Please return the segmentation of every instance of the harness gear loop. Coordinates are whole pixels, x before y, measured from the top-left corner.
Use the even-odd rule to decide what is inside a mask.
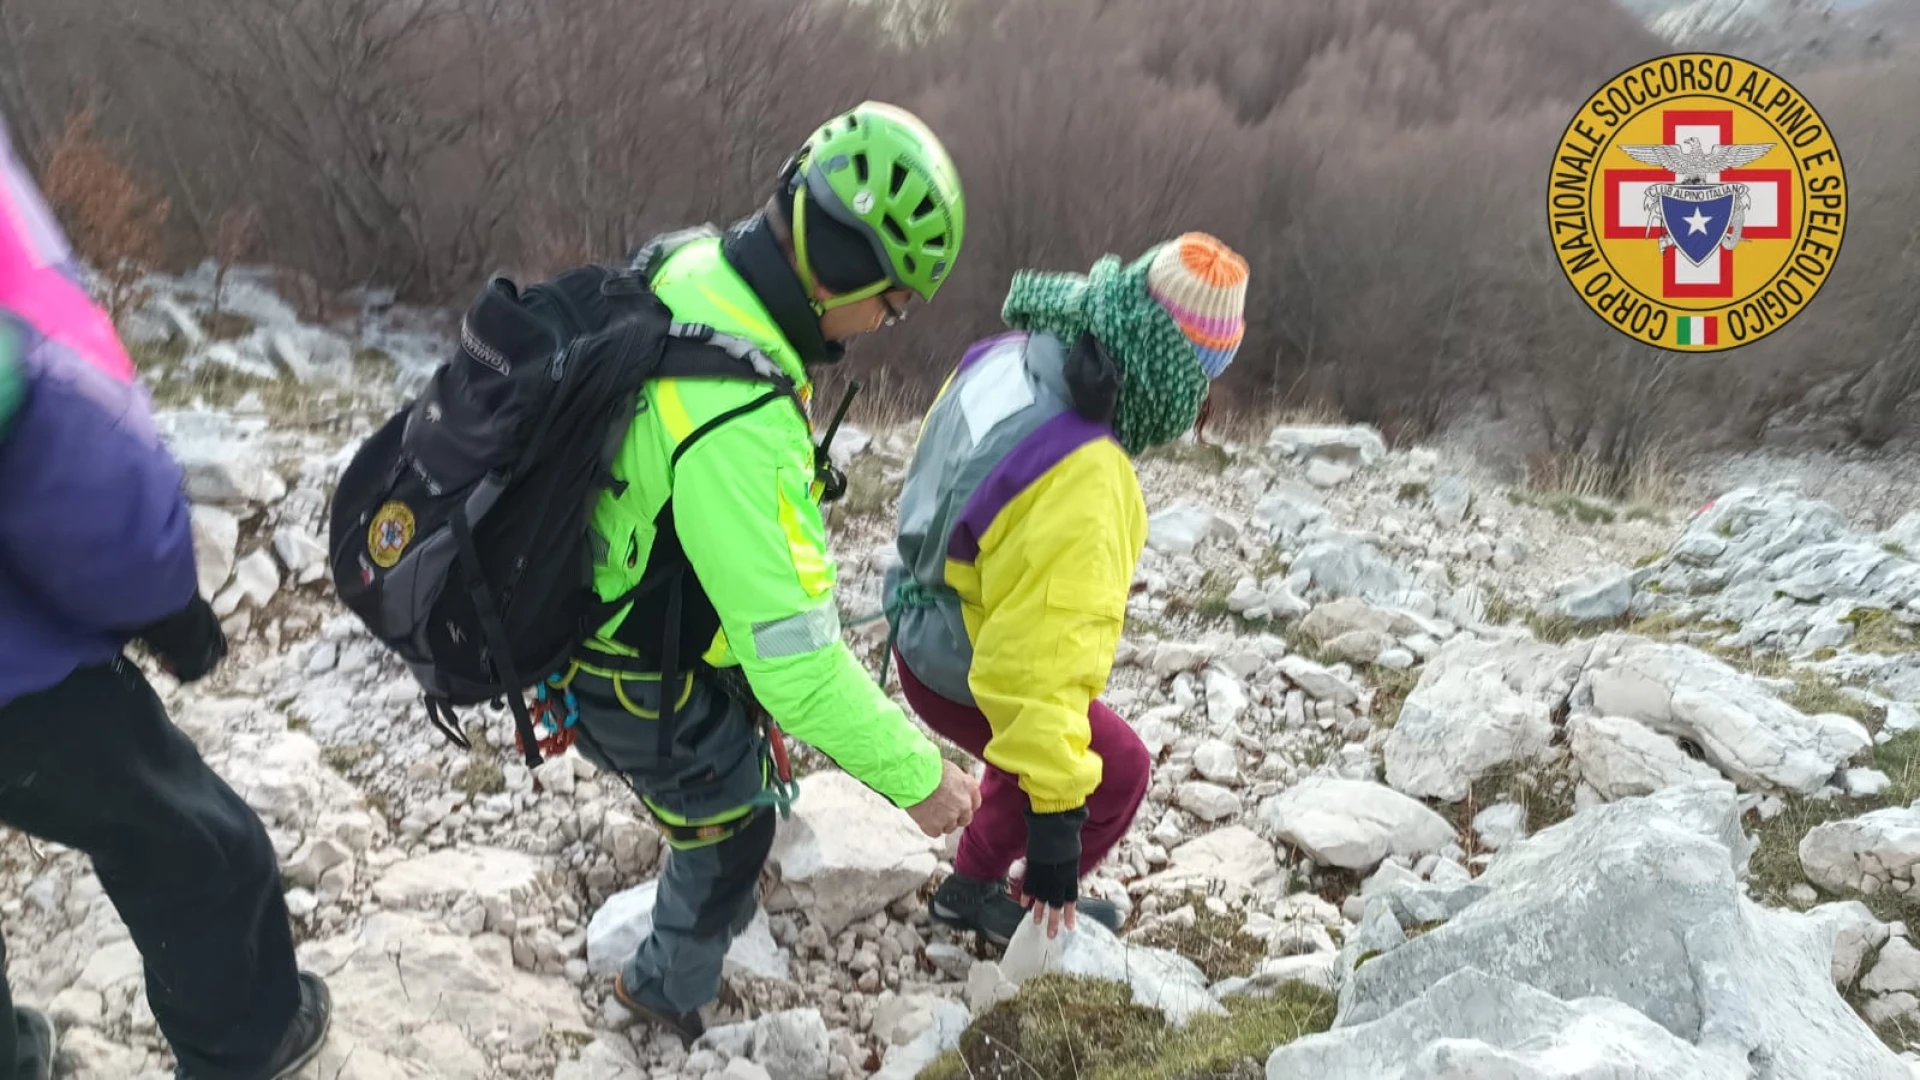
[[[578,736],[579,708],[577,698],[571,687],[572,679],[579,666],[575,663],[563,674],[555,672],[535,686],[535,701],[530,712],[531,727],[536,733],[536,745],[545,757],[561,756],[573,746]],[[524,755],[526,751],[520,731],[515,731],[516,748]],[[558,703],[550,690],[559,691]]]

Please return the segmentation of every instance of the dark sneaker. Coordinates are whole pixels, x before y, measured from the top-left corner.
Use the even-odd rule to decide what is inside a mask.
[[[292,1022],[267,1066],[264,1080],[290,1080],[317,1056],[327,1040],[331,1019],[331,993],[319,976],[302,971],[298,976],[300,998]],[[175,1080],[193,1080],[188,1071],[183,1068],[176,1070]]]
[[[16,1026],[16,1061],[10,1074],[23,1080],[52,1080],[56,1045],[56,1032],[49,1018],[38,1010],[16,1006],[13,1021]]]
[[[1094,898],[1081,898],[1076,902],[1077,914],[1079,918],[1091,919],[1099,923],[1109,930],[1117,934],[1120,930],[1121,918],[1118,906],[1111,901]]]
[[[320,1048],[326,1045],[328,1032],[333,1026],[333,996],[319,976],[303,971],[300,975],[300,1007],[293,1011],[293,1023],[287,1030],[267,1067],[267,1080],[289,1080],[312,1060],[320,1055]]]
[[[978,880],[954,872],[943,882],[930,902],[930,913],[936,919],[956,929],[978,932],[995,945],[1006,946],[1024,918],[1031,918],[1031,911],[1011,896],[1004,882]],[[1121,920],[1117,905],[1103,899],[1081,898],[1075,904],[1078,917],[1093,919],[1115,933],[1119,932]]]
[[[933,918],[955,929],[979,933],[995,945],[1006,946],[1028,911],[1011,897],[1002,881],[976,879],[954,872],[942,882],[929,902],[929,912]]]
[[[683,1014],[668,1013],[642,1004],[635,999],[625,986],[623,975],[616,973],[613,979],[614,995],[619,1004],[641,1021],[661,1028],[678,1036],[684,1045],[690,1048],[705,1032],[704,1022],[697,1011]]]

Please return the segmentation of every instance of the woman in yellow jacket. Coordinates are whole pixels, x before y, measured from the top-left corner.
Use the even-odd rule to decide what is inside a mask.
[[[1052,935],[1080,912],[1118,929],[1114,905],[1078,898],[1078,883],[1126,834],[1149,783],[1150,755],[1128,724],[1096,699],[1106,688],[1148,522],[1131,457],[1188,431],[1242,339],[1247,264],[1211,235],[1190,232],[1126,265],[1107,255],[1086,274],[1017,273],[1002,311],[1011,330],[968,349],[925,419],[903,492],[897,546],[901,562],[889,573],[887,606],[903,688],[912,706],[931,728],[987,763],[980,807],[962,837],[954,871],[932,899],[934,917],[1004,944],[1030,907]],[[1005,879],[1022,854],[1027,864],[1016,896]]]

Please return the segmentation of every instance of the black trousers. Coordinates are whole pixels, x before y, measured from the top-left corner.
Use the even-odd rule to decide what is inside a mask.
[[[0,706],[0,823],[86,853],[143,958],[149,1005],[181,1064],[193,1080],[259,1080],[290,1023],[299,999],[295,957],[275,856],[262,821],[204,762],[133,664],[120,660],[80,670],[53,688]],[[0,1080],[15,1080],[17,1055],[11,998],[0,977]]]

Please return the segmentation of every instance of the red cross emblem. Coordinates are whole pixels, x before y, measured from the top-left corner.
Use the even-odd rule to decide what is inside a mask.
[[[1794,175],[1790,168],[1730,169],[1705,177],[1706,181],[1745,184],[1751,202],[1740,239],[1792,239]],[[1666,169],[1608,168],[1603,170],[1605,208],[1604,237],[1608,240],[1643,240],[1651,244],[1658,233],[1649,231],[1649,218],[1643,204],[1649,186],[1679,181],[1678,175]],[[1700,267],[1682,259],[1679,249],[1670,246],[1663,251],[1663,299],[1731,299],[1734,295],[1733,267],[1736,249],[1721,248]],[[1733,144],[1733,111],[1662,109],[1665,143],[1676,144],[1693,137],[1706,149]]]

